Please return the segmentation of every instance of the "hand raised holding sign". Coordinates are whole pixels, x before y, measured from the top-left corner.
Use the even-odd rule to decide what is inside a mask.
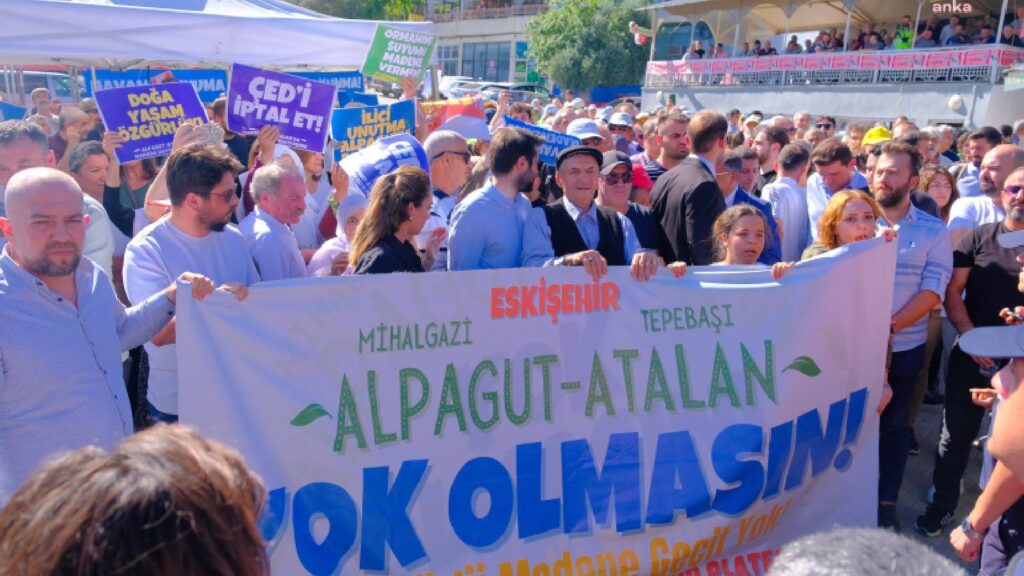
[[[402,90],[403,99],[407,100],[414,99],[416,96],[417,80],[413,77],[405,77],[400,80],[399,84]]]
[[[273,125],[264,125],[259,131],[257,135],[258,151],[258,158],[262,164],[268,164],[273,161],[273,155],[280,133],[280,128]]]

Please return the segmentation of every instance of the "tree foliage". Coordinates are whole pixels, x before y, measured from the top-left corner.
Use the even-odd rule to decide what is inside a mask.
[[[552,4],[549,11],[532,19],[527,26],[527,38],[531,57],[537,61],[541,72],[562,86],[586,91],[595,86],[608,86],[640,83],[643,77],[650,45],[640,46],[635,44],[628,25],[631,20],[643,27],[649,27],[650,11],[638,11],[634,9],[647,3],[643,0],[568,0]]]
[[[406,20],[411,12],[417,11],[422,13],[423,0],[290,0],[294,3],[304,8],[328,15],[348,19],[389,20]]]

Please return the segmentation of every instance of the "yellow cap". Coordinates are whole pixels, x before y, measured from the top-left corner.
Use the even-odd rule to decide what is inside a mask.
[[[892,133],[884,127],[877,126],[868,130],[865,134],[862,140],[862,145],[876,145],[887,141],[892,140]]]

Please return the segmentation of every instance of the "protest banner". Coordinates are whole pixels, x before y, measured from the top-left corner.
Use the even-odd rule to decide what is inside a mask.
[[[335,99],[335,90],[333,86],[295,76],[237,64],[232,65],[228,94],[228,128],[232,131],[243,134],[256,134],[263,125],[277,125],[281,131],[278,142],[291,148],[323,153],[328,133],[330,115]]]
[[[506,125],[524,129],[543,139],[544,141],[539,150],[539,157],[541,161],[551,165],[555,165],[558,153],[567,148],[580,145],[581,141],[578,137],[546,129],[539,126],[521,121],[505,116],[504,119]]]
[[[0,121],[9,120],[20,120],[24,118],[27,112],[27,109],[23,107],[14,105],[6,102],[0,102]]]
[[[188,82],[194,86],[201,102],[211,103],[227,91],[227,72],[219,69],[179,69],[147,68],[143,69],[120,70],[96,69],[95,79],[98,90],[158,84],[167,81]],[[93,96],[93,79],[91,69],[82,70],[87,95]]]
[[[119,133],[124,143],[116,152],[118,159],[122,163],[170,154],[174,133],[183,122],[204,123],[208,121],[205,108],[200,101],[192,84],[185,82],[177,82],[157,85],[145,85],[97,91],[94,95],[103,123],[108,129]]]
[[[349,192],[368,196],[376,179],[382,175],[387,174],[404,165],[418,167],[429,174],[429,163],[421,144],[410,134],[398,134],[379,139],[371,145],[342,159],[339,150],[335,150],[335,162],[340,161],[342,167],[349,176]]]
[[[436,42],[436,37],[429,34],[418,33],[378,24],[373,40],[361,70],[364,75],[376,77],[388,81],[397,82],[403,78],[413,77],[418,85],[422,81],[423,75],[429,64]]]
[[[349,104],[354,102],[366,106],[376,106],[380,105],[378,94],[339,90],[337,94],[340,107],[344,108]]]
[[[342,109],[333,109],[331,120],[331,138],[338,142],[336,158],[343,158],[359,151],[381,138],[401,134],[414,134],[415,124],[415,112],[414,101],[406,100],[390,105]]]
[[[776,283],[767,267],[694,267],[679,281],[664,271],[649,283],[637,283],[622,266],[595,284],[581,269],[552,268],[299,280],[256,285],[243,303],[224,293],[178,304],[177,321],[182,421],[238,449],[269,487],[268,505],[259,525],[270,546],[274,574],[486,574],[509,576],[605,574],[688,575],[762,574],[777,549],[790,539],[839,526],[876,525],[879,420],[875,408],[881,397],[896,257],[896,244],[872,239],[800,264]]]
[[[486,116],[484,110],[482,98],[477,96],[449,100],[421,102],[421,107],[425,115],[433,119],[428,124],[428,131],[434,131],[442,124],[454,116],[463,115],[484,119]]]
[[[304,71],[300,72],[287,72],[290,74],[318,82],[334,86],[337,91],[358,92],[364,92],[364,77],[360,71],[324,72],[311,72]]]

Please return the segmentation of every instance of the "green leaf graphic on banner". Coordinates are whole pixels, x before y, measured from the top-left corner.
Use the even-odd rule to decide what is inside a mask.
[[[783,373],[791,369],[810,377],[815,377],[821,374],[821,370],[814,360],[807,356],[800,356],[793,361],[790,365],[783,369]]]
[[[305,408],[296,416],[291,420],[290,424],[299,427],[305,426],[324,416],[331,417],[327,410],[317,403],[312,403]]]

